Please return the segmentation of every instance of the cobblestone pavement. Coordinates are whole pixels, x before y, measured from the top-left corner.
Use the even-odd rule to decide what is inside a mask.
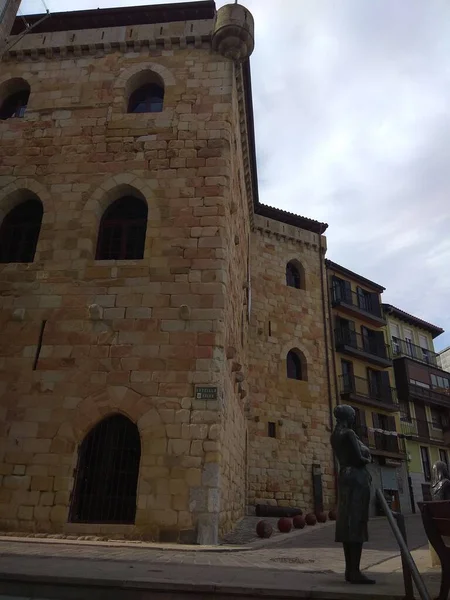
[[[275,547],[264,548],[256,550],[221,553],[209,552],[182,552],[175,550],[160,550],[136,546],[116,547],[76,544],[29,542],[13,542],[0,539],[0,570],[5,571],[6,562],[10,565],[22,557],[73,559],[93,559],[97,561],[130,561],[136,565],[142,562],[155,565],[179,564],[190,565],[208,565],[286,570],[294,569],[308,572],[341,573],[344,569],[344,559],[341,547],[334,542],[334,526],[331,524],[316,530],[306,529],[299,535],[289,538],[290,534],[285,534],[285,541]],[[397,545],[386,519],[381,518],[370,521],[370,541],[364,548],[362,564],[363,568],[385,561],[399,553]],[[426,539],[419,515],[415,515],[407,518],[408,541],[411,549],[426,545]]]

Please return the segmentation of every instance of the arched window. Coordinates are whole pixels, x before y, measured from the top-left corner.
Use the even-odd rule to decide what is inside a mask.
[[[142,259],[144,254],[148,208],[144,200],[131,196],[126,196],[115,201],[107,208],[101,220],[98,237],[96,260],[121,259]]]
[[[293,260],[288,262],[286,266],[286,286],[298,289],[305,289],[305,277],[304,270],[301,264],[297,260]]]
[[[307,365],[306,360],[303,354],[297,349],[293,349],[288,352],[286,360],[287,376],[290,379],[302,380],[307,381]]]
[[[28,84],[25,80],[18,78],[6,82],[1,86],[0,93],[0,120],[5,120],[11,118],[21,118],[24,116],[28,103],[30,92],[30,88]]]
[[[144,85],[135,90],[130,96],[128,104],[128,113],[149,113],[160,112],[163,110],[164,88],[155,83],[149,83],[151,84]]]
[[[70,521],[81,523],[105,523],[132,524],[135,520],[138,481],[141,447],[139,432],[137,426],[125,416],[116,414],[101,421],[89,432],[80,447],[73,498],[70,513]]]
[[[0,263],[24,263],[33,262],[40,231],[43,213],[43,208],[41,203],[36,197],[25,201],[15,207],[6,215],[0,228]]]

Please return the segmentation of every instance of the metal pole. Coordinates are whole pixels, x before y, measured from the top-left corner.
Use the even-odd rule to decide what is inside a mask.
[[[402,557],[406,562],[411,574],[420,596],[422,600],[431,600],[430,596],[426,588],[415,563],[403,538],[399,528],[393,515],[387,504],[386,500],[380,489],[376,489],[376,493],[377,497],[381,504],[399,546]]]
[[[403,554],[401,554],[402,566],[404,583],[405,591],[405,595],[406,599],[414,599],[414,593],[413,582],[410,568]],[[406,545],[407,545],[407,537],[405,521],[404,515],[400,513],[396,512],[391,512],[396,520],[398,527]]]

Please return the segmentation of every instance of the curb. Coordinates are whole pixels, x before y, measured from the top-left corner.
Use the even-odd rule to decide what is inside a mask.
[[[204,546],[173,544],[161,544],[148,542],[132,541],[110,540],[106,541],[100,540],[69,539],[65,538],[47,537],[25,537],[0,535],[0,541],[25,544],[29,543],[34,544],[63,545],[97,547],[103,547],[156,550],[164,552],[184,552],[199,553],[203,552],[222,553],[230,553],[247,552],[269,548],[276,547],[301,536],[334,525],[334,521],[329,521],[322,524],[317,524],[314,526],[308,526],[301,530],[293,530],[287,534],[283,534],[279,533],[274,537],[266,539],[256,540],[244,545],[232,545]]]
[[[169,593],[171,598],[179,594],[184,595],[198,599],[216,597],[222,598],[231,597],[241,600],[256,598],[265,598],[275,600],[304,598],[305,599],[342,600],[403,600],[404,596],[400,594],[388,594],[372,593],[365,587],[363,593],[362,586],[356,586],[352,589],[320,589],[320,585],[315,579],[301,589],[278,589],[274,587],[234,586],[210,583],[201,584],[181,581],[175,582],[119,580],[113,581],[109,579],[38,575],[20,575],[16,574],[0,573],[0,580],[7,593],[13,590],[15,585],[25,590],[27,594],[32,593],[34,598],[40,592],[39,588],[51,589],[60,593],[69,588],[73,599],[84,598],[88,587],[91,593],[105,593],[108,589],[108,596],[111,600],[131,597],[142,600],[149,594],[148,598],[166,598]],[[79,592],[83,592],[83,596],[79,596]],[[59,597],[52,594],[53,598]]]

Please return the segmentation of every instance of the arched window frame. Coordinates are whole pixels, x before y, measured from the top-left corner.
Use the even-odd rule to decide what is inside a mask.
[[[286,372],[287,378],[300,381],[307,381],[307,364],[306,359],[303,353],[295,348],[290,350],[287,354],[286,359]]]
[[[4,264],[9,263],[33,263],[41,229],[43,214],[43,206],[41,201],[35,194],[29,193],[6,214],[0,226],[0,263]]]
[[[164,107],[164,103],[165,89],[164,82],[160,75],[150,70],[145,70],[135,74],[127,83],[126,88],[126,109],[128,113],[133,114],[158,113],[163,111]]]
[[[13,78],[3,83],[0,87],[0,120],[7,120],[13,118],[23,118],[25,114],[29,100],[30,92],[30,86],[23,78]]]
[[[286,285],[293,288],[306,290],[305,281],[305,272],[303,267],[301,263],[297,260],[293,259],[286,264]]]
[[[128,193],[111,202],[102,215],[98,232],[96,254],[96,260],[139,260],[144,257],[148,212],[148,206],[145,199],[134,193]],[[127,209],[130,211],[130,216],[126,216]],[[127,203],[134,203],[127,207]],[[135,215],[131,214],[135,210]]]

